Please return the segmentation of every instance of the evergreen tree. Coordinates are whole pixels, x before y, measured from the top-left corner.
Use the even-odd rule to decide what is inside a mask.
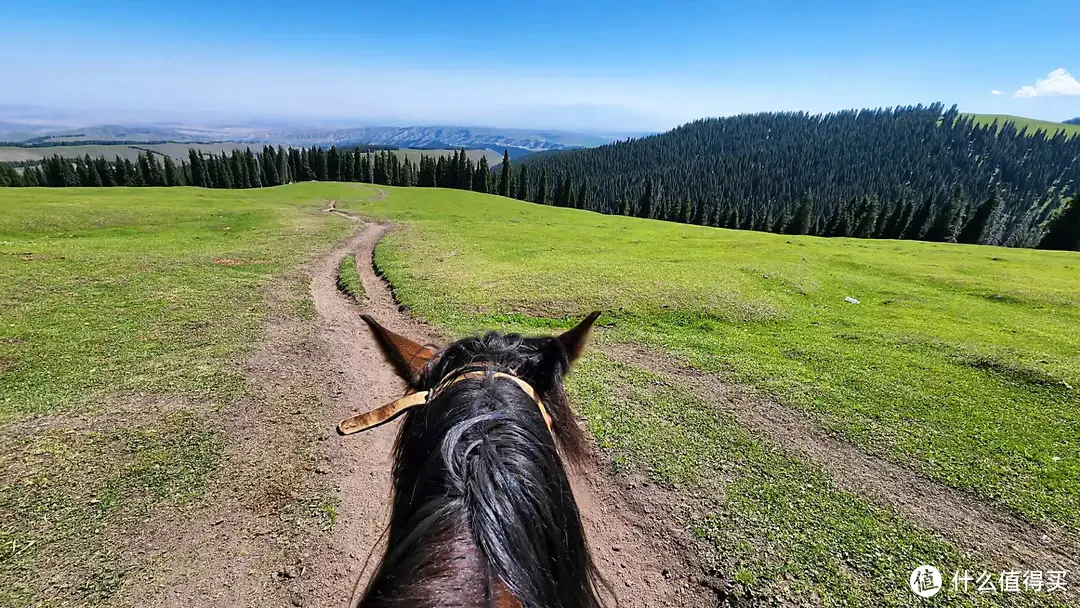
[[[909,240],[917,240],[922,238],[926,226],[934,212],[933,197],[926,199],[926,202],[917,209],[913,211],[912,217],[901,238]]]
[[[169,156],[165,156],[164,161],[164,185],[169,187],[181,185],[178,179],[175,165],[174,164]]]
[[[520,169],[517,184],[517,190],[515,198],[519,200],[526,201],[531,200],[529,173],[528,168],[523,164]]]
[[[488,193],[488,181],[490,177],[490,169],[486,159],[483,155],[478,162],[472,180],[473,190],[477,192]]]
[[[988,226],[991,220],[997,213],[1001,205],[1001,202],[996,189],[992,189],[988,198],[977,208],[958,235],[957,241],[961,243],[976,244],[983,243]]]
[[[854,223],[851,235],[858,238],[871,238],[877,221],[878,211],[876,201],[865,195],[861,200],[857,209],[856,214],[857,219]]]
[[[1071,201],[1059,210],[1049,223],[1045,234],[1038,244],[1038,249],[1046,249],[1076,251],[1080,250],[1080,196],[1074,196]]]
[[[246,171],[248,179],[248,186],[251,188],[262,188],[262,171],[259,165],[259,162],[255,155],[250,148],[246,148],[243,158],[246,166]]]
[[[588,193],[587,180],[583,180],[580,185],[578,193],[575,199],[575,207],[579,209],[591,209],[588,198]]]
[[[788,234],[808,234],[812,220],[813,204],[813,199],[811,191],[807,190],[799,200],[798,206],[795,213],[786,228]]]
[[[509,197],[512,178],[512,173],[508,151],[509,150],[504,149],[504,153],[498,187],[498,193],[500,196]]]
[[[738,229],[740,224],[739,215],[739,209],[737,205],[732,205],[729,213],[724,224],[725,227],[732,229]]]
[[[953,195],[946,200],[939,208],[934,216],[932,221],[924,236],[924,240],[935,242],[955,242],[954,232],[955,226],[954,221],[958,212],[959,208],[960,197],[958,192],[954,191]]]
[[[230,168],[230,172],[232,187],[240,189],[248,187],[250,182],[247,173],[247,166],[238,150],[234,150],[229,160]]]
[[[652,178],[647,178],[645,182],[644,190],[638,201],[636,216],[642,218],[650,218],[651,216],[653,207],[655,203],[654,196]]]
[[[290,154],[280,145],[276,154],[278,162],[277,170],[278,184],[288,184],[294,182],[295,175],[289,162]]]
[[[542,171],[540,180],[537,191],[535,195],[535,202],[539,204],[548,204],[547,200],[549,187],[549,178],[548,171],[545,167]]]
[[[327,154],[327,179],[330,181],[341,181],[341,171],[342,165],[339,151],[337,150],[336,146],[331,146]]]

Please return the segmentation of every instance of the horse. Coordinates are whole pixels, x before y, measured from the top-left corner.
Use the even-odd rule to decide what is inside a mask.
[[[604,584],[589,552],[582,523],[562,457],[573,467],[583,464],[589,450],[570,409],[562,381],[584,349],[590,330],[600,313],[596,311],[558,337],[530,337],[492,332],[459,340],[439,349],[427,346],[390,331],[369,316],[363,315],[385,357],[408,386],[405,396],[379,408],[342,421],[337,430],[344,435],[365,430],[404,415],[394,450],[391,517],[386,534],[386,549],[356,607],[361,608],[493,607],[498,608],[600,608],[605,605],[598,588]]]

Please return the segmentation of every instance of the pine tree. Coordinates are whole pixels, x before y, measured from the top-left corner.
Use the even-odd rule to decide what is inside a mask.
[[[509,197],[512,178],[512,173],[508,151],[509,150],[504,149],[504,153],[498,187],[498,193],[500,196]]]
[[[174,164],[169,156],[165,156],[164,161],[164,185],[170,187],[180,185],[178,181],[176,169]]]
[[[732,205],[729,213],[723,226],[732,229],[738,229],[740,224],[739,215],[739,209],[737,205]]]
[[[266,146],[266,151],[264,155],[266,157],[265,162],[261,163],[263,171],[263,184],[268,187],[281,185],[278,169],[280,162],[272,146]]]
[[[549,178],[548,170],[546,168],[542,170],[540,181],[535,196],[534,202],[541,204],[548,204]]]
[[[996,189],[992,189],[988,199],[981,204],[964,226],[956,240],[961,243],[975,244],[984,243],[984,237],[991,219],[995,217],[1001,205],[1000,198]]]
[[[813,206],[813,199],[811,191],[807,190],[799,200],[798,206],[795,213],[786,228],[788,234],[808,234],[812,218]]]
[[[575,199],[575,206],[579,209],[591,209],[589,202],[588,197],[589,192],[587,185],[587,179],[584,179],[580,185],[578,193]]]
[[[515,198],[519,200],[526,201],[531,200],[529,173],[527,166],[523,164],[519,171],[519,176],[517,182],[517,190]]]
[[[559,193],[555,202],[555,206],[566,207],[573,207],[573,190],[570,176],[566,175],[557,189]]]
[[[248,186],[252,188],[262,188],[262,172],[258,160],[249,148],[247,148],[243,159],[245,163],[248,179]]]
[[[332,145],[327,153],[327,179],[330,181],[341,181],[341,161],[340,154],[336,147]]]
[[[234,150],[229,160],[232,185],[233,188],[243,189],[249,187],[249,178],[247,174],[247,166],[238,150]]]
[[[954,190],[953,195],[948,198],[947,201],[940,206],[924,236],[924,240],[935,242],[955,242],[955,221],[959,208],[960,197],[958,190]]]
[[[636,216],[642,218],[650,218],[651,216],[653,207],[655,203],[654,196],[652,178],[646,178],[644,190],[638,201]]]
[[[94,162],[94,169],[97,173],[102,186],[107,187],[111,187],[115,185],[114,177],[108,162],[103,156],[99,156]]]
[[[858,238],[871,238],[877,221],[878,211],[876,202],[868,196],[863,196],[856,213],[857,220],[854,224],[851,235]]]
[[[925,228],[934,211],[933,198],[931,195],[918,209],[913,210],[911,219],[905,229],[901,238],[908,240],[919,240],[923,236]]]
[[[490,169],[486,157],[482,156],[478,162],[472,180],[473,190],[477,192],[488,193],[488,181],[490,177]]]
[[[1080,194],[1073,197],[1070,203],[1060,209],[1047,226],[1047,231],[1038,244],[1038,249],[1046,249],[1076,251],[1080,250]]]
[[[277,170],[278,180],[277,184],[288,184],[293,182],[296,175],[292,172],[292,168],[289,162],[290,153],[285,150],[283,146],[279,146],[277,153],[278,165]]]

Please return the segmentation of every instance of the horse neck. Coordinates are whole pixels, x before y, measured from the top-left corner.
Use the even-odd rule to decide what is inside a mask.
[[[406,418],[398,440],[393,503],[387,552],[367,592],[363,606],[497,606],[501,608],[574,606],[593,607],[601,605],[594,591],[594,569],[586,547],[580,519],[566,475],[552,439],[533,401],[506,383],[477,383],[454,390]]]

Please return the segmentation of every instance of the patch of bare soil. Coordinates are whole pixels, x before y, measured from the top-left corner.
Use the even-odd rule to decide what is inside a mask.
[[[894,509],[915,523],[948,538],[968,553],[1004,570],[1012,568],[1080,570],[1080,544],[1066,530],[1033,524],[964,492],[923,477],[898,465],[866,453],[857,447],[824,433],[795,411],[711,375],[689,367],[668,356],[634,345],[619,345],[604,351],[613,359],[648,369],[671,379],[703,400],[732,413],[754,433],[793,455],[822,468],[838,487],[868,499],[881,506]]]

